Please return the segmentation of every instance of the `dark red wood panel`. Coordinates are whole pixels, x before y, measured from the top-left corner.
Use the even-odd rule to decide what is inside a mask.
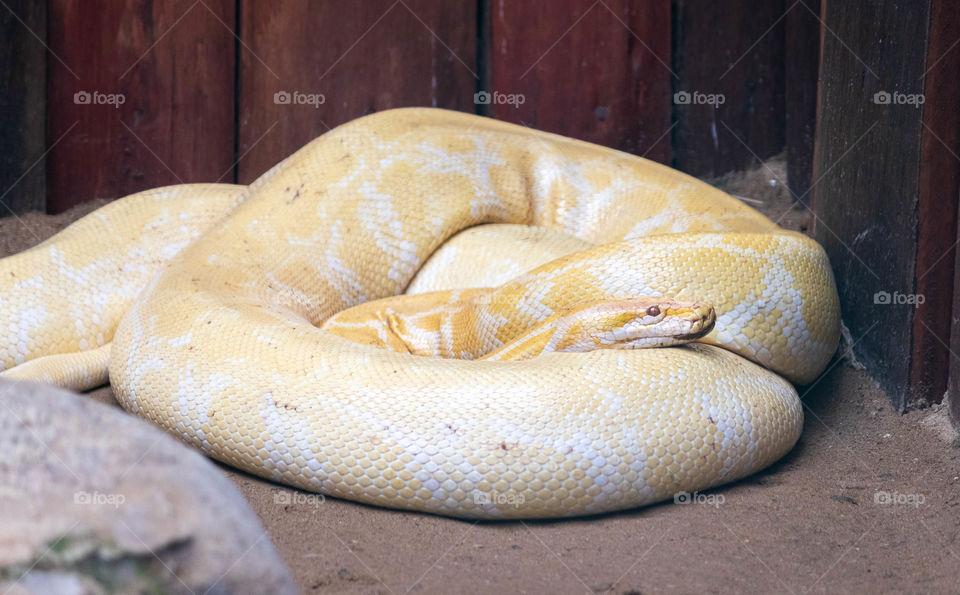
[[[558,0],[551,2],[513,2],[491,0],[491,57],[490,98],[489,113],[496,118],[609,146],[667,163],[670,159],[671,72],[670,67],[670,3],[665,0],[612,0],[605,2],[586,0]],[[511,96],[524,99],[510,102]]]
[[[243,46],[240,51],[239,134],[239,181],[247,183],[327,129],[368,113],[400,106],[431,106],[475,112],[473,97],[477,84],[477,1],[462,2],[371,0],[360,2],[353,0],[287,0],[272,2],[241,1]]]
[[[788,186],[795,199],[809,205],[809,195],[812,181],[813,158],[816,122],[816,112],[820,59],[821,23],[819,16],[821,9],[821,0],[802,0],[791,7],[785,18],[785,63],[784,67],[785,89],[785,134]]]
[[[83,201],[101,197],[117,197],[151,187],[183,182],[231,180],[234,151],[234,118],[235,38],[231,30],[236,25],[235,3],[229,0],[171,0],[157,3],[147,0],[119,0],[96,4],[79,0],[50,0],[49,5],[49,42],[52,54],[60,58],[49,60],[48,111],[48,142],[52,147],[48,158],[49,211],[56,212]]]
[[[683,171],[702,177],[714,176],[756,165],[756,158],[764,159],[779,153],[784,147],[784,55],[785,19],[789,5],[783,0],[678,0],[673,3],[675,14],[673,67],[678,76],[673,90],[690,94],[690,102],[674,104],[674,115],[677,125],[674,131],[674,165]],[[694,100],[694,93],[723,96],[723,103]]]
[[[43,208],[45,197],[45,158],[46,51],[45,47],[47,11],[45,3],[32,0],[8,0],[0,9],[0,86],[0,194],[0,217]]]
[[[913,369],[911,375],[919,389],[913,391],[913,399],[940,400],[945,384],[951,405],[950,410],[955,423],[960,426],[960,362],[956,355],[960,349],[960,261],[957,257],[959,232],[958,203],[960,199],[960,115],[956,108],[960,101],[960,58],[954,45],[960,37],[960,5],[950,0],[931,0],[928,39],[924,78],[923,129],[921,143],[918,218],[918,274],[917,291],[928,298],[914,317]],[[949,372],[944,383],[944,370]]]
[[[913,341],[911,361],[911,402],[941,402],[946,389],[951,356],[948,346],[951,340],[950,324],[953,305],[955,239],[960,191],[960,112],[956,109],[960,102],[960,55],[953,46],[960,38],[960,4],[952,0],[931,0],[924,80],[923,127],[921,131],[917,242],[917,279],[915,292],[925,297],[922,307],[916,309],[913,321]]]

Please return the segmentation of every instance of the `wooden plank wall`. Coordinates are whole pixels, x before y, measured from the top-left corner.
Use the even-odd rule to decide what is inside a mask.
[[[495,1],[491,13],[491,85],[483,90],[499,97],[522,96],[523,102],[489,104],[489,114],[496,118],[609,146],[666,163],[670,162],[670,102],[672,70],[670,66],[670,4],[662,0],[614,0],[599,3],[591,0],[559,0],[547,3]]]
[[[232,182],[235,60],[233,32],[235,3],[230,0],[208,0],[199,4],[186,0],[155,2],[148,0],[121,0],[96,8],[81,0],[49,0],[49,44],[50,48],[48,96],[48,210],[56,212],[80,201],[101,197],[117,197],[150,187],[187,182],[224,180]]]
[[[0,9],[0,61],[0,132],[3,136],[0,153],[0,217],[44,208],[46,188],[45,152],[46,54],[44,43],[47,26],[46,4],[32,0],[8,0]]]
[[[402,106],[430,106],[474,112],[474,95],[477,85],[477,0],[451,3],[428,0],[370,0],[359,3],[354,0],[260,2],[242,0],[239,82],[238,181],[246,184],[316,136],[337,125],[372,112]],[[297,104],[293,93],[315,96],[316,102]],[[281,103],[288,96],[291,103]]]
[[[406,105],[430,105],[475,112],[596,142],[646,156],[704,177],[748,166],[783,149],[785,141],[784,68],[785,0],[739,0],[734,10],[705,0],[559,0],[551,4],[480,0],[452,3],[435,0],[280,0],[269,3],[251,0],[171,1],[121,0],[93,9],[81,0],[10,1],[0,19],[8,43],[0,53],[6,83],[0,93],[0,128],[8,139],[0,163],[1,201],[22,211],[38,207],[43,194],[52,213],[95,197],[114,197],[157,185],[195,181],[250,181],[308,140],[338,124],[371,111]],[[673,93],[688,89],[723,92],[727,100],[719,110],[673,103]],[[522,105],[474,103],[477,90],[523,95]],[[275,103],[275,93],[323,95],[319,106]],[[97,97],[122,95],[123,105],[96,104]],[[74,102],[76,93],[90,93],[91,104]],[[37,163],[24,181],[12,184],[33,163]],[[798,137],[811,153],[810,134]],[[46,160],[36,160],[49,147]]]
[[[674,38],[673,46],[674,92],[688,94],[674,102],[673,166],[698,177],[711,177],[757,165],[759,160],[768,158],[782,151],[785,143],[785,67],[785,19],[788,13],[785,0],[731,0],[724,2],[709,0],[674,0]],[[723,96],[722,104],[698,102],[696,94]]]

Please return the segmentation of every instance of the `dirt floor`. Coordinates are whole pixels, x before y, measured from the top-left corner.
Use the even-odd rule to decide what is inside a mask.
[[[304,593],[323,592],[397,593],[551,592],[636,593],[683,592],[885,592],[960,593],[960,444],[941,406],[899,415],[872,380],[844,359],[837,359],[814,385],[799,388],[806,408],[806,429],[795,449],[773,467],[748,479],[698,495],[688,504],[667,503],[629,512],[567,521],[478,523],[380,509],[296,491],[223,468],[250,501]],[[790,229],[807,229],[811,216],[801,207],[793,207],[783,185],[783,162],[774,160],[765,168],[717,182]],[[86,206],[54,218],[38,214],[0,220],[0,255],[12,253],[39,242],[91,208]],[[92,392],[91,397],[114,404],[109,387]]]

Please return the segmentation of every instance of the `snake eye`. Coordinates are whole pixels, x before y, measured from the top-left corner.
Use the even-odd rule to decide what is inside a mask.
[[[654,317],[659,316],[661,312],[659,308],[660,307],[653,305],[655,306],[650,306],[646,311],[647,315]]]

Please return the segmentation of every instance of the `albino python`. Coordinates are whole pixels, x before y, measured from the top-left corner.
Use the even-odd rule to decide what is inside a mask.
[[[809,383],[824,369],[839,342],[839,299],[823,248],[801,234],[789,232],[718,190],[667,167],[610,149],[485,118],[434,109],[397,109],[368,116],[331,130],[274,167],[249,187],[193,184],[146,191],[109,204],[32,249],[0,261],[0,369],[5,377],[41,380],[83,390],[109,380],[121,405],[225,463],[282,483],[376,505],[473,518],[552,517],[589,514],[635,507],[741,478],[772,463],[792,447],[802,431],[802,407],[792,383]]]

